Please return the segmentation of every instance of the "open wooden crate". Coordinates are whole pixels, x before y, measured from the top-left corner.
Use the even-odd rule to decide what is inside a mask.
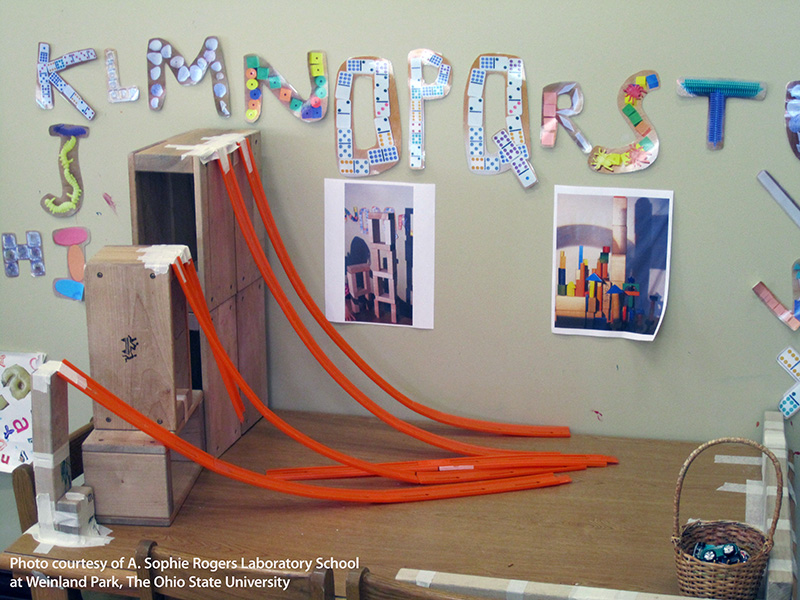
[[[132,227],[133,244],[182,244],[188,246],[198,269],[206,300],[222,342],[234,363],[256,393],[266,404],[268,395],[265,302],[264,283],[239,231],[218,166],[212,162],[206,163],[196,156],[186,156],[188,147],[202,145],[211,137],[236,133],[250,141],[257,161],[260,156],[260,132],[256,130],[231,131],[227,130],[200,129],[181,134],[132,152],[129,157]],[[209,347],[196,331],[192,331],[190,349],[195,389],[202,389],[205,401],[206,445],[208,453],[219,456],[261,417],[249,404],[241,424],[232,408]],[[231,152],[229,159],[237,176],[245,201],[263,245],[266,236],[252,198],[243,165],[238,152]]]

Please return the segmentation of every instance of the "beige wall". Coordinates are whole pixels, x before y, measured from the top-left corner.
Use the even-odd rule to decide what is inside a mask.
[[[404,160],[375,180],[436,184],[436,311],[433,331],[341,325],[341,331],[374,367],[408,395],[436,408],[470,416],[571,426],[578,433],[702,440],[728,434],[760,438],[757,424],[793,382],[774,360],[783,348],[800,340],[762,307],[750,289],[761,279],[787,304],[791,302],[790,268],[797,255],[798,230],[755,180],[759,170],[767,169],[791,192],[800,198],[800,166],[787,144],[783,121],[785,83],[797,78],[799,3],[782,0],[767,3],[720,0],[612,4],[528,1],[324,2],[175,2],[47,1],[22,3],[0,2],[0,140],[0,230],[22,234],[32,228],[44,235],[47,277],[0,278],[0,349],[37,350],[88,368],[84,305],[54,297],[52,280],[66,275],[66,254],[50,240],[53,229],[75,224],[91,229],[90,256],[104,245],[131,242],[126,154],[151,143],[197,127],[244,128],[242,56],[254,52],[273,63],[305,95],[308,91],[304,53],[315,48],[327,51],[330,73],[350,56],[377,55],[392,61],[397,78],[403,128],[408,130],[407,52],[423,46],[443,53],[453,64],[454,86],[449,97],[426,105],[427,169],[413,172]],[[559,336],[549,333],[554,184],[672,189],[675,194],[671,284],[666,319],[655,343]],[[334,115],[310,126],[293,118],[270,97],[256,126],[262,132],[265,185],[290,252],[313,296],[323,303],[323,179],[336,177]],[[146,45],[151,37],[166,37],[191,60],[209,34],[220,37],[232,86],[233,117],[217,117],[207,80],[195,88],[182,88],[169,76],[166,106],[156,114],[143,98],[132,104],[108,104],[103,60],[62,72],[98,113],[90,124],[59,96],[52,111],[41,110],[34,100],[37,42],[50,42],[54,56],[84,48],[117,48],[122,83],[146,89]],[[475,177],[467,169],[462,128],[463,95],[470,65],[480,53],[515,53],[526,61],[533,160],[540,182],[524,191],[510,173],[494,177]],[[554,150],[537,144],[541,87],[554,81],[580,81],[587,101],[577,121],[591,142],[615,147],[633,139],[615,105],[618,87],[628,76],[644,68],[657,70],[663,87],[648,96],[645,106],[661,137],[661,155],[650,169],[629,175],[605,176],[592,172],[577,148],[562,131]],[[271,402],[274,407],[356,412],[358,408],[318,369],[272,303],[269,307]],[[729,101],[724,149],[713,153],[705,147],[707,101],[677,97],[674,81],[682,76],[756,79],[769,85],[765,101]],[[62,221],[44,214],[38,202],[45,193],[59,191],[58,142],[47,134],[49,125],[63,122],[90,126],[79,153],[87,199],[78,215]],[[87,400],[72,396],[73,425],[91,413]],[[501,110],[502,86],[489,83],[488,110]],[[2,477],[0,495],[11,506],[10,478]],[[103,192],[114,197],[116,214],[102,201]],[[8,519],[6,538],[16,535]]]

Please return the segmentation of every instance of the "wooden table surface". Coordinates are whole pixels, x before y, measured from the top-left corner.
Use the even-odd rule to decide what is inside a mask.
[[[123,559],[126,565],[140,539],[152,538],[162,545],[220,558],[358,561],[359,566],[393,578],[401,567],[543,582],[673,594],[678,594],[671,544],[675,483],[682,463],[700,442],[677,442],[576,435],[567,439],[523,439],[463,432],[431,423],[426,428],[462,440],[513,449],[615,455],[620,464],[571,474],[572,483],[558,487],[476,497],[388,505],[350,504],[299,498],[250,487],[204,470],[171,527],[111,526],[113,541],[105,547],[82,550],[55,547],[47,555],[34,555],[37,543],[26,533],[0,555],[0,568],[10,569],[12,557]],[[339,449],[371,461],[437,458],[448,454],[405,437],[372,418],[289,412],[281,414],[302,431]],[[743,483],[748,479],[760,479],[760,467],[714,462],[714,454],[754,455],[758,452],[740,445],[715,446],[695,461],[686,480],[681,507],[681,521],[691,518],[744,520],[745,500],[743,493],[716,491],[724,482]],[[286,438],[262,419],[224,455],[224,459],[260,472],[268,468],[323,464],[329,462]],[[124,584],[135,569],[88,572]],[[373,479],[362,479],[346,485],[383,487],[406,485]],[[88,573],[50,569],[40,564],[38,570],[57,577]],[[337,593],[343,595],[346,570],[335,571]]]

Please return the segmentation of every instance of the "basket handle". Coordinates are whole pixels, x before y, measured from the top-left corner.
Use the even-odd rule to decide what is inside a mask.
[[[683,484],[687,470],[696,457],[703,451],[712,446],[725,443],[738,443],[751,446],[759,450],[770,459],[776,471],[777,490],[776,504],[771,525],[766,538],[771,546],[779,517],[783,494],[783,476],[780,464],[774,454],[768,449],[755,441],[744,438],[729,437],[717,439],[704,443],[692,452],[686,460],[680,471],[677,482],[674,499],[674,538],[679,538],[680,534],[679,505]]]

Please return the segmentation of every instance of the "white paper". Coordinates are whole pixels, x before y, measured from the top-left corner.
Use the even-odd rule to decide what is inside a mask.
[[[671,243],[673,192],[665,190],[555,186],[554,199],[553,280],[551,323],[553,333],[605,337],[619,337],[643,341],[652,341],[660,329],[667,305]],[[606,261],[608,272],[593,275],[602,279],[595,287],[602,301],[594,302],[581,291],[580,260],[582,256],[589,278]],[[638,293],[633,289],[619,293],[632,283],[639,286]],[[566,263],[565,273],[561,273],[562,252]],[[559,288],[559,276],[565,283],[568,291]],[[574,293],[568,289],[575,285]]]
[[[415,184],[325,179],[325,308],[327,318],[332,322],[388,324],[428,329],[433,328],[434,310],[435,186],[431,184]],[[396,262],[395,288],[397,320],[394,324],[389,317],[390,304],[382,301],[379,307],[380,319],[374,318],[374,302],[365,297],[355,313],[346,299],[346,264],[364,264],[372,262],[370,246],[368,216],[370,212],[389,213],[394,215],[395,225],[394,254]]]

